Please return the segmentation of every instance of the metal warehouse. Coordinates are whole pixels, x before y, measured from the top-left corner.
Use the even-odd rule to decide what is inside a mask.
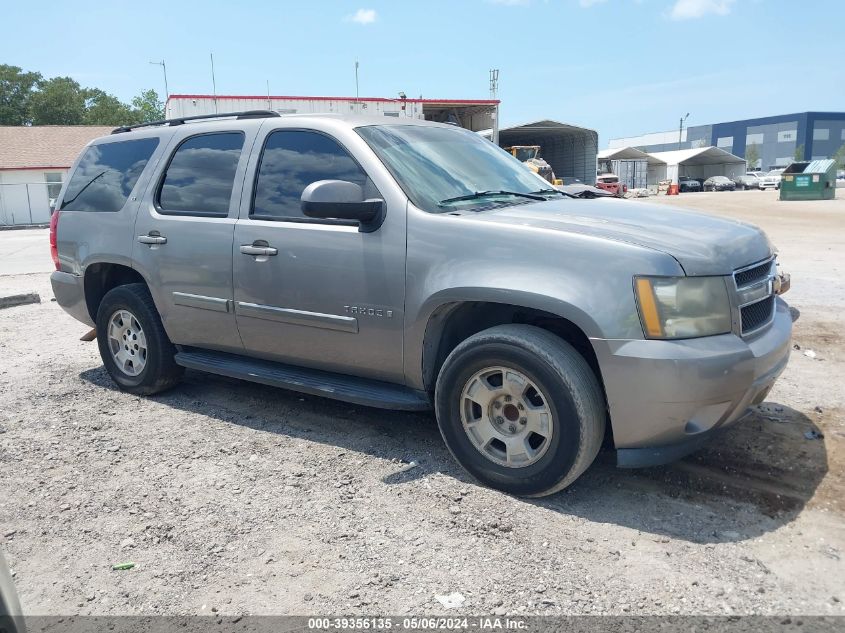
[[[696,179],[706,179],[712,176],[725,176],[729,178],[734,178],[746,173],[746,160],[716,147],[705,147],[694,149],[680,150],[652,153],[653,157],[665,163],[665,177],[659,180],[665,179],[677,183],[679,178],[684,176]]]
[[[736,121],[694,126],[681,130],[677,129],[637,136],[611,139],[607,147],[614,149],[632,146],[649,153],[715,146],[742,158],[746,158],[747,149],[753,145],[758,158],[748,168],[766,170],[785,167],[796,159],[809,161],[830,158],[845,144],[845,112],[805,112]]]
[[[540,156],[550,164],[557,177],[573,177],[590,184],[594,183],[596,178],[596,161],[598,145],[598,136],[596,131],[551,120],[542,120],[499,129],[499,145],[503,147],[519,145],[540,145]],[[488,138],[492,138],[492,130],[486,130],[481,133]]]
[[[474,131],[488,129],[494,125],[499,101],[494,99],[473,100],[459,99],[447,99],[350,97],[294,96],[192,95],[171,95],[166,102],[166,118],[176,118],[196,115],[264,109],[284,114],[335,113],[347,114],[351,113],[413,118],[439,122],[453,123]]]

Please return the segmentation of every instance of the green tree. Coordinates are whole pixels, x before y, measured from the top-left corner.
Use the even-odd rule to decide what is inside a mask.
[[[30,110],[30,102],[35,91],[42,81],[41,73],[25,72],[19,67],[4,64],[0,64],[0,125],[27,125],[31,123]]]
[[[804,144],[795,147],[794,158],[795,161],[801,161],[805,160],[804,156],[805,152]]]
[[[80,125],[84,123],[86,108],[86,91],[75,81],[68,77],[56,77],[43,82],[40,87],[39,91],[33,94],[30,102],[31,120],[32,125]]]
[[[164,119],[164,104],[159,98],[157,93],[153,88],[142,92],[132,100],[132,105],[135,110],[138,117],[138,122],[150,122]]]
[[[836,152],[833,157],[836,162],[837,169],[845,169],[845,144],[843,144]]]
[[[752,143],[746,147],[745,156],[746,161],[749,169],[756,169],[757,165],[760,160],[760,155],[758,147],[756,143]]]
[[[87,125],[126,125],[140,122],[139,114],[113,96],[99,89],[86,89],[85,94],[85,109],[83,123]]]

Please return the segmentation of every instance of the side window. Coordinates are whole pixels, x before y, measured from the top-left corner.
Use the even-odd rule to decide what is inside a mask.
[[[121,210],[159,142],[157,138],[142,139],[103,143],[91,146],[87,149],[69,182],[61,208],[68,211],[117,212]]]
[[[280,130],[272,133],[267,138],[260,161],[251,216],[264,219],[303,219],[300,201],[303,190],[313,182],[330,179],[350,181],[363,187],[366,197],[374,197],[374,188],[357,162],[333,139],[318,132],[291,130]]]
[[[178,146],[168,165],[163,178],[158,197],[159,213],[175,215],[193,215],[207,217],[224,217],[228,215],[236,171],[244,141],[244,135],[239,132],[227,132],[200,135],[188,138]]]

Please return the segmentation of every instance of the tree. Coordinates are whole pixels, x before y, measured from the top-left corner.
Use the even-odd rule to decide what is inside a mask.
[[[56,77],[42,83],[38,92],[33,94],[30,102],[31,120],[32,125],[80,125],[84,123],[86,107],[86,91],[75,81],[69,77]]]
[[[33,94],[42,81],[41,73],[25,72],[19,67],[0,64],[0,125],[27,125],[31,123],[30,112],[30,104]]]
[[[760,162],[760,155],[758,147],[756,143],[752,143],[746,147],[745,156],[746,162],[749,169],[755,169],[758,165],[759,160]]]
[[[85,94],[85,108],[83,123],[87,125],[112,125],[117,126],[137,123],[141,121],[139,113],[133,110],[115,97],[99,89],[86,89]]]
[[[796,147],[794,154],[794,159],[796,162],[805,160],[804,157],[805,149],[803,144]]]
[[[157,93],[153,88],[142,92],[131,101],[138,117],[139,122],[147,122],[156,121],[164,119],[164,105]]]
[[[845,144],[843,144],[837,151],[832,158],[836,161],[836,167],[840,170],[845,169]]]

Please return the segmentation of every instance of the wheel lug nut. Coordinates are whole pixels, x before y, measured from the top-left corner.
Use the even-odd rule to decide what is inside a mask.
[[[497,416],[496,418],[496,422],[499,424],[503,424],[504,422],[504,418],[500,416]]]
[[[517,408],[520,410],[524,410],[524,405],[522,403],[518,403]]]
[[[494,404],[494,408],[499,409],[500,409],[502,405],[501,404],[500,402],[496,401]]]
[[[527,423],[527,418],[523,417],[522,419],[521,417],[519,421],[520,425],[526,425]]]
[[[509,424],[509,431],[512,433],[516,431],[516,429],[515,425],[511,424],[510,426]]]
[[[506,403],[507,402],[509,402],[513,399],[512,398],[510,395],[506,395],[504,399]]]

